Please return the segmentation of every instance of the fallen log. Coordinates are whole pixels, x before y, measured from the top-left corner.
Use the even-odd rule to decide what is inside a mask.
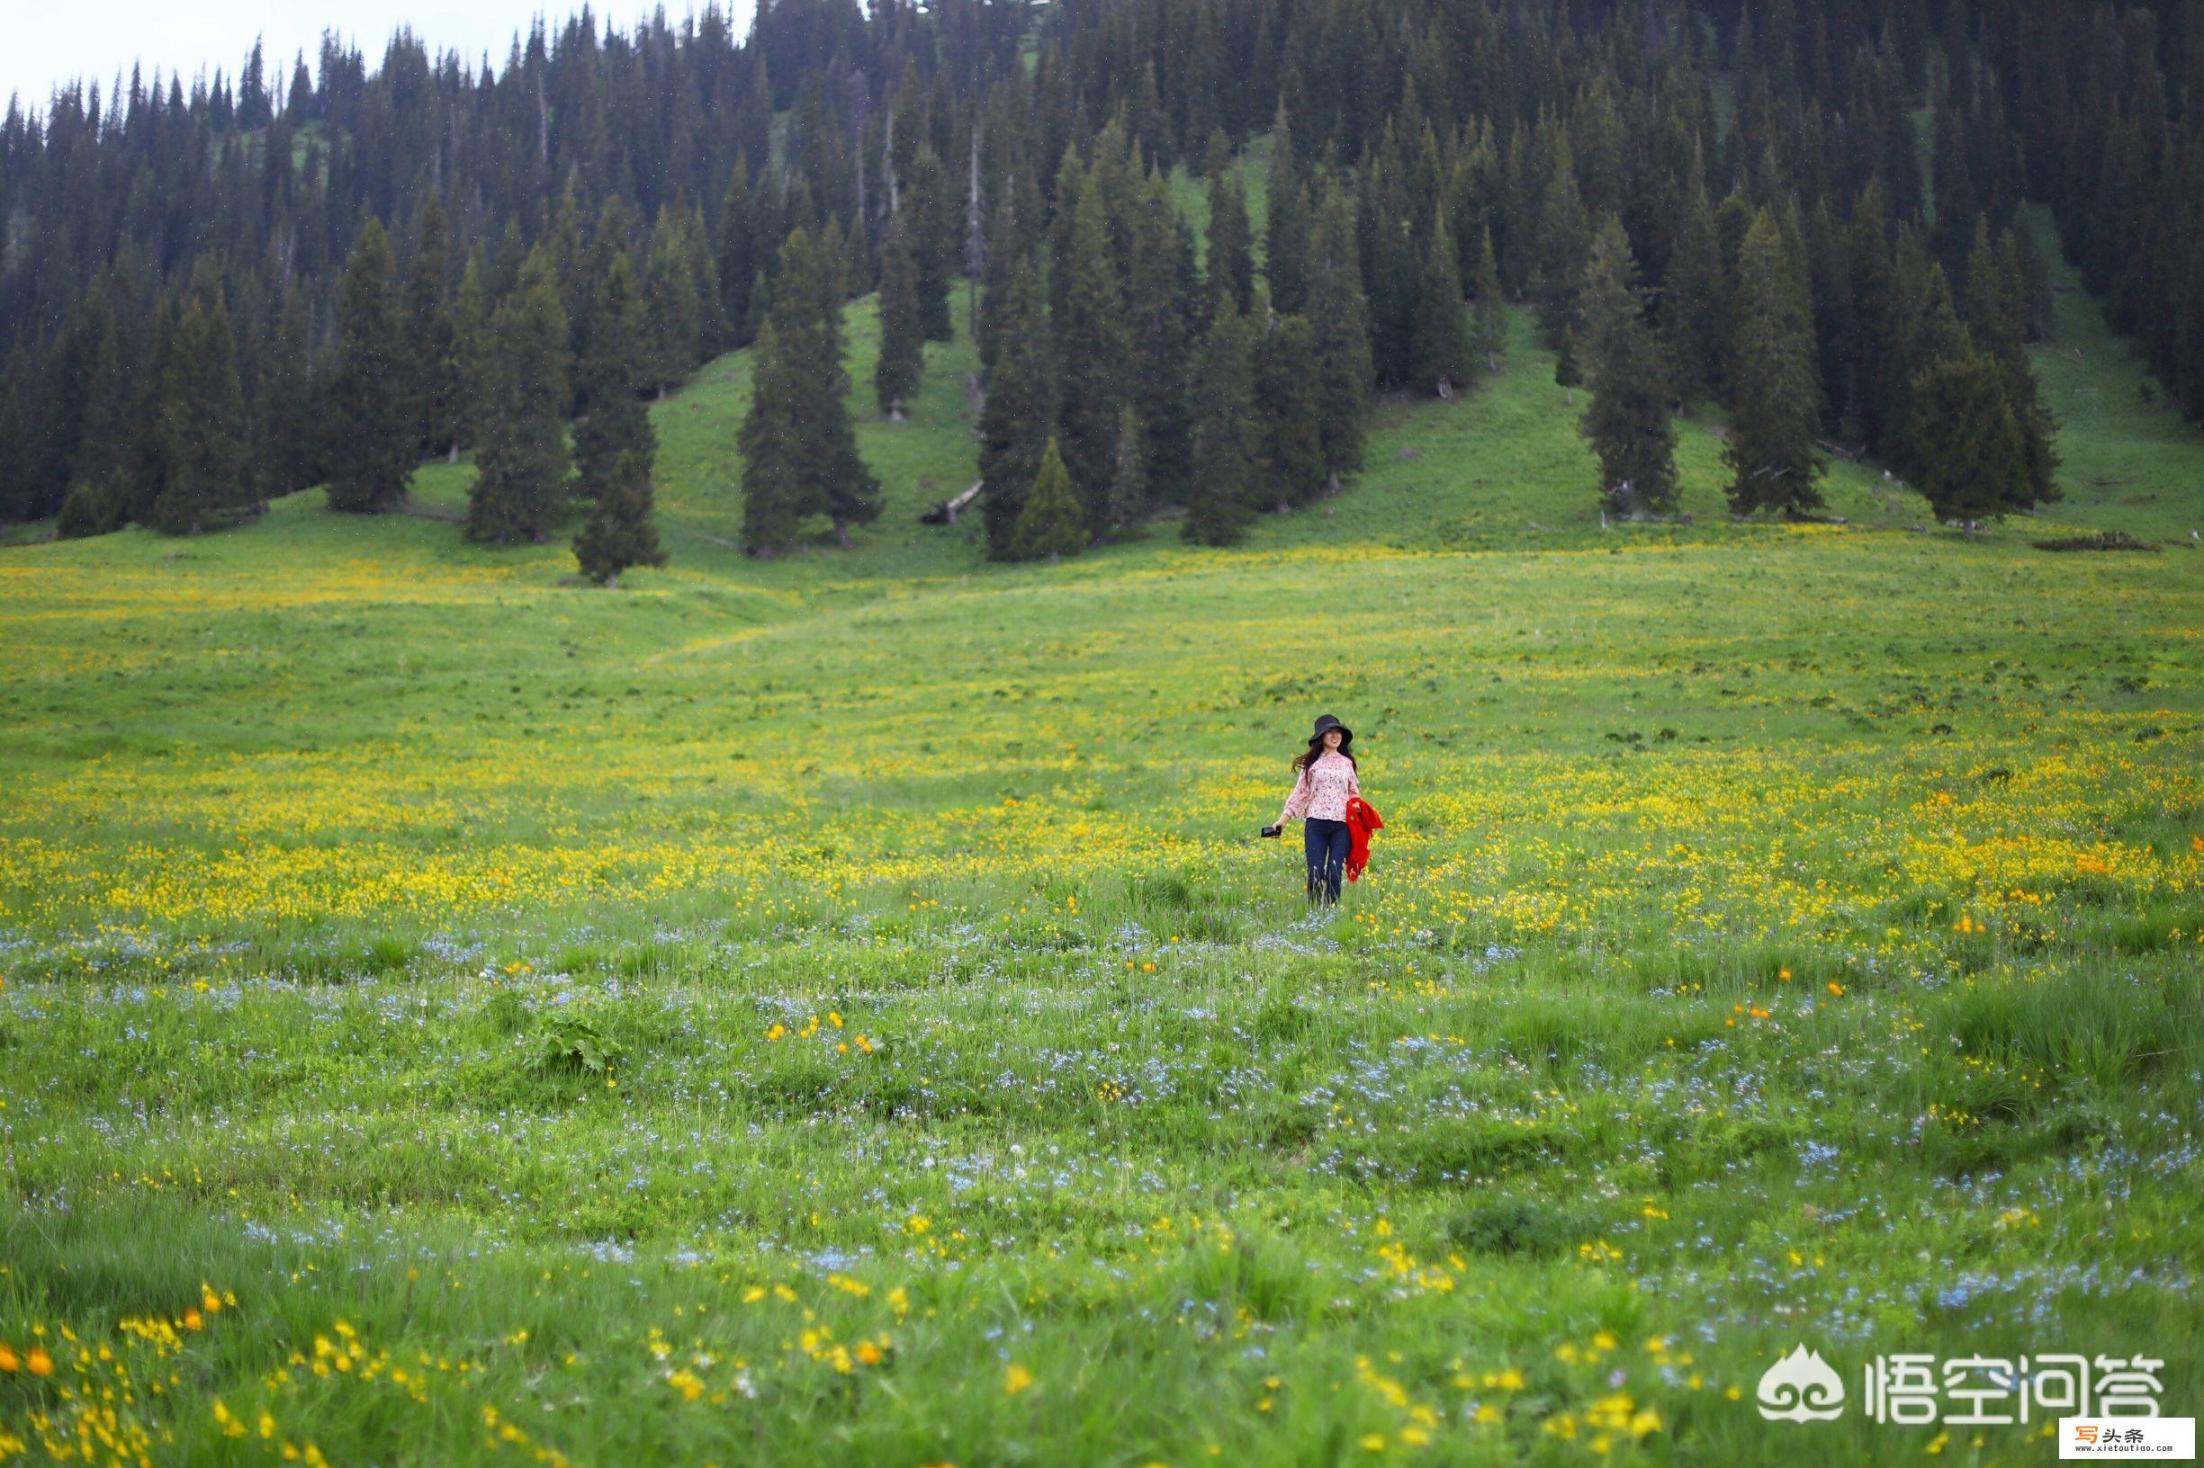
[[[953,497],[940,502],[921,514],[920,521],[926,524],[953,525],[958,514],[972,503],[984,489],[984,481],[976,481],[968,489]]]

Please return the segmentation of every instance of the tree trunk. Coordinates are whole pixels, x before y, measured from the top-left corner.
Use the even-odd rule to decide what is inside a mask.
[[[836,520],[834,526],[837,543],[840,548],[846,549],[850,547],[850,539],[847,525],[840,520]]]
[[[603,584],[604,589],[609,591],[617,589],[619,572],[615,571],[608,575]]]

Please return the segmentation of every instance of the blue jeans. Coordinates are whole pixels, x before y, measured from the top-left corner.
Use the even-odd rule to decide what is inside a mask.
[[[1336,904],[1340,898],[1343,870],[1351,845],[1350,828],[1345,821],[1311,818],[1305,820],[1305,845],[1307,865],[1307,895],[1310,902],[1323,901]]]

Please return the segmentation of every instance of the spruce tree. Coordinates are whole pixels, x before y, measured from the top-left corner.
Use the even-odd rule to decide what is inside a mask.
[[[1825,467],[1814,440],[1819,406],[1811,307],[1797,277],[1788,245],[1773,216],[1763,209],[1757,213],[1740,249],[1732,360],[1735,387],[1730,434],[1723,456],[1734,477],[1727,491],[1733,513],[1745,514],[1761,507],[1795,513],[1822,504],[1817,481]]]
[[[1971,533],[1977,521],[2030,510],[2035,500],[2022,430],[2011,409],[2005,372],[1993,357],[1971,350],[1933,362],[1915,378],[1913,396],[1917,416],[1936,425],[1934,432],[1922,435],[1915,450],[1914,481],[1941,520],[1963,522]]]
[[[262,461],[272,493],[285,494],[320,482],[318,443],[320,437],[314,411],[317,382],[310,345],[310,323],[305,294],[295,283],[285,292],[271,353],[274,368],[263,382],[256,415],[254,456]]]
[[[892,218],[882,245],[878,311],[882,338],[873,382],[880,412],[898,421],[903,420],[905,405],[917,390],[923,368],[923,330],[914,256],[909,240],[910,214],[907,210]]]
[[[1299,315],[1306,310],[1308,290],[1307,260],[1311,227],[1309,195],[1300,171],[1285,94],[1281,92],[1274,116],[1271,134],[1272,147],[1267,184],[1267,209],[1264,276],[1271,295],[1273,309],[1283,315]]]
[[[923,338],[930,341],[950,341],[955,333],[949,291],[957,259],[958,231],[958,199],[941,158],[931,146],[924,146],[915,155],[899,216],[908,214],[916,293]]]
[[[1133,363],[1131,402],[1144,432],[1141,460],[1147,482],[1146,497],[1167,503],[1183,499],[1191,451],[1191,379],[1201,290],[1192,229],[1171,205],[1167,184],[1159,172],[1152,171],[1140,185],[1131,211],[1126,291]]]
[[[1362,468],[1365,425],[1373,374],[1372,348],[1352,206],[1341,183],[1329,182],[1311,243],[1309,311],[1317,336],[1318,380],[1318,413],[1324,468],[1333,489],[1343,477]]]
[[[1376,381],[1400,385],[1411,381],[1410,353],[1423,259],[1418,250],[1414,222],[1423,216],[1413,196],[1413,185],[1394,124],[1389,120],[1384,130],[1384,143],[1365,164],[1354,188],[1359,249]]]
[[[660,566],[667,560],[658,543],[652,516],[652,489],[649,469],[645,461],[632,451],[620,453],[600,486],[590,513],[573,546],[583,575],[609,588],[616,585],[619,573],[634,565]]]
[[[1725,382],[1730,294],[1715,218],[1695,149],[1692,169],[1673,239],[1659,307],[1661,333],[1675,371],[1677,396],[1687,402],[1717,394]]]
[[[416,454],[446,454],[458,438],[459,370],[454,353],[455,329],[445,290],[450,241],[449,227],[441,205],[432,197],[423,208],[413,262],[404,287],[405,362],[417,435]]]
[[[1266,225],[1264,278],[1271,292],[1273,307],[1282,314],[1302,314],[1308,302],[1308,254],[1311,233],[1310,204],[1306,186],[1297,179],[1281,181],[1274,176],[1268,202],[1269,211]]]
[[[1583,281],[1592,235],[1591,226],[1564,143],[1559,151],[1561,160],[1548,184],[1539,215],[1537,297],[1541,323],[1547,343],[1555,346],[1579,325],[1577,295]]]
[[[1954,307],[1943,268],[1929,260],[1919,235],[1909,227],[1901,232],[1893,269],[1890,341],[1878,364],[1878,416],[1881,426],[1880,454],[1910,478],[1916,471],[1920,441],[1937,431],[1932,420],[1921,418],[1915,411],[1914,384],[1919,375],[1938,362],[1965,356],[1971,349],[1971,340]]]
[[[187,533],[209,527],[213,512],[238,502],[247,467],[246,418],[229,315],[210,268],[199,273],[199,288],[181,315],[162,372],[156,398],[157,434],[162,464],[162,488],[152,507],[151,524],[166,533]]]
[[[1258,425],[1257,454],[1262,501],[1284,507],[1308,503],[1324,490],[1326,476],[1321,429],[1320,370],[1315,331],[1305,316],[1279,316],[1255,345],[1254,379]]]
[[[661,207],[652,233],[644,280],[645,314],[648,341],[643,361],[650,381],[660,397],[688,376],[699,360],[699,305],[694,268],[684,214],[668,205]]]
[[[881,509],[880,486],[859,455],[846,404],[850,385],[843,361],[841,263],[837,232],[830,224],[825,243],[816,243],[800,225],[782,246],[767,325],[771,336],[761,333],[751,412],[741,431],[745,458],[746,540],[756,554],[772,554],[791,543],[800,517],[820,513],[832,520],[839,543],[848,544],[848,527],[877,519]]]
[[[769,558],[792,546],[808,511],[798,472],[795,367],[789,352],[784,349],[771,312],[755,331],[752,404],[739,431],[744,505],[742,540],[748,554]]]
[[[1554,381],[1557,386],[1567,389],[1573,389],[1584,382],[1582,367],[1578,357],[1576,333],[1572,330],[1565,330],[1556,353]]]
[[[1026,495],[1012,537],[1011,558],[1021,560],[1047,559],[1053,562],[1066,555],[1077,555],[1091,539],[1086,514],[1077,498],[1054,437],[1046,443],[1037,477]]]
[[[540,245],[525,257],[514,294],[497,308],[491,322],[492,363],[486,388],[476,482],[471,489],[466,532],[470,539],[500,544],[543,539],[566,508],[568,468],[561,413],[569,397],[567,370],[568,326],[552,256]]]
[[[1091,519],[1098,519],[1107,495],[1119,411],[1130,398],[1129,342],[1123,288],[1110,248],[1105,191],[1098,179],[1090,178],[1081,193],[1067,253],[1051,261],[1052,273],[1060,268],[1066,276],[1063,315],[1052,322],[1059,389],[1058,432],[1066,465]]]
[[[1113,535],[1129,536],[1138,532],[1147,513],[1150,493],[1145,451],[1146,430],[1135,410],[1128,406],[1121,411],[1108,504],[1108,528]]]
[[[640,394],[649,382],[640,356],[645,343],[644,313],[629,255],[616,249],[595,293],[588,346],[575,371],[582,412],[573,432],[577,494],[584,498],[601,496],[612,481],[615,469],[622,457],[632,458],[647,485],[655,461],[655,436]]]
[[[728,323],[730,346],[748,346],[753,336],[749,294],[757,268],[747,159],[739,154],[721,204],[716,265],[720,302]]]
[[[1978,219],[1968,260],[1966,290],[1968,322],[1979,349],[1997,365],[2004,383],[2008,407],[2021,438],[2030,501],[2052,502],[2062,497],[2053,477],[2059,460],[2053,445],[2057,423],[2044,402],[2025,348],[2028,326],[2028,287],[2019,265],[2020,251],[2010,229],[1996,247],[1991,243],[1986,220]]]
[[[390,242],[379,220],[369,217],[346,264],[340,293],[338,363],[328,399],[329,506],[332,510],[371,513],[390,511],[404,504],[420,439],[404,361],[404,325],[394,284],[394,264]]]
[[[1236,175],[1228,171],[1219,174],[1210,184],[1210,216],[1207,228],[1207,283],[1212,312],[1217,299],[1229,296],[1235,311],[1244,315],[1250,309],[1253,278],[1252,251],[1252,231],[1243,190]]]
[[[1436,392],[1441,397],[1450,397],[1456,387],[1467,386],[1472,376],[1468,314],[1463,299],[1456,248],[1443,217],[1438,217],[1430,230],[1417,286],[1417,303],[1410,338],[1410,383],[1419,390]]]
[[[490,378],[493,372],[493,345],[490,334],[490,304],[484,282],[485,264],[480,249],[471,252],[454,299],[452,314],[456,387],[454,460],[459,445],[478,445]]]
[[[1676,494],[1675,435],[1658,344],[1645,319],[1631,248],[1620,223],[1610,218],[1596,238],[1581,301],[1587,335],[1591,398],[1578,427],[1600,460],[1602,501],[1605,510],[1620,515],[1671,512]],[[1563,343],[1573,352],[1573,336]]]
[[[981,500],[991,558],[1010,559],[1014,532],[1027,493],[1037,477],[1046,445],[1054,439],[1056,422],[1055,361],[1039,278],[1031,259],[1015,265],[997,315],[999,327],[997,360],[989,376],[980,422],[979,471],[985,486]]]
[[[1195,429],[1188,512],[1181,533],[1186,540],[1214,546],[1236,544],[1253,516],[1251,501],[1255,468],[1251,442],[1255,408],[1249,326],[1227,297],[1221,297],[1201,351],[1195,376]]]
[[[727,314],[719,292],[717,263],[712,249],[701,209],[691,205],[686,214],[683,238],[692,279],[691,293],[697,304],[697,361],[709,360],[734,346],[734,322]]]
[[[1490,230],[1488,226],[1480,231],[1477,262],[1471,285],[1474,299],[1473,349],[1484,358],[1489,370],[1496,370],[1500,358],[1506,353],[1508,330],[1506,309]]]
[[[118,530],[132,505],[150,505],[159,492],[159,451],[153,441],[157,424],[158,359],[148,327],[121,281],[111,273],[95,277],[85,308],[83,327],[91,346],[92,359],[77,448],[69,467],[70,481],[56,534],[66,538]],[[27,352],[17,349],[17,370],[4,406],[18,416],[9,445],[28,448],[36,430],[36,385],[31,379]],[[28,465],[17,464],[11,484],[22,484],[32,471]]]

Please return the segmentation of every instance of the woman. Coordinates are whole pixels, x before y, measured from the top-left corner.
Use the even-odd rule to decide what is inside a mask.
[[[1328,714],[1317,717],[1307,750],[1292,761],[1298,777],[1276,823],[1261,830],[1264,837],[1277,837],[1287,820],[1304,819],[1309,901],[1339,902],[1342,874],[1352,841],[1346,810],[1349,800],[1360,796],[1357,764],[1351,753],[1352,731]]]

